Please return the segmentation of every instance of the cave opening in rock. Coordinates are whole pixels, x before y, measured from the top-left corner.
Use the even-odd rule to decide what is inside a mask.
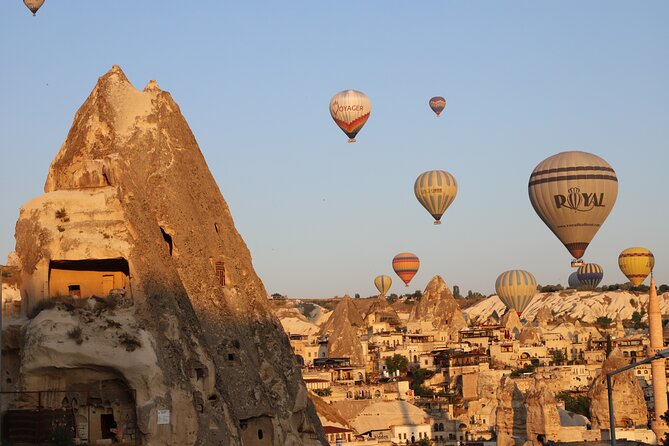
[[[167,244],[169,249],[169,251],[170,257],[173,253],[173,240],[171,235],[167,232],[165,230],[162,226],[160,228],[163,238]]]
[[[129,291],[129,266],[127,260],[123,258],[107,259],[63,260],[50,260],[49,267],[48,288],[50,297],[65,296],[72,296],[84,298],[95,296],[105,297],[114,289],[122,289],[127,292]]]

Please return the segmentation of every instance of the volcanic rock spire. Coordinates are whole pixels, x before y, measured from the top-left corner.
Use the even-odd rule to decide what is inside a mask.
[[[178,445],[240,445],[244,444],[303,445],[326,444],[325,437],[308,395],[286,335],[269,308],[265,288],[253,269],[250,252],[236,229],[229,210],[209,170],[191,130],[172,97],[152,80],[142,92],[134,88],[119,67],[114,66],[98,83],[76,114],[71,130],[51,166],[45,186],[46,194],[25,205],[16,228],[17,250],[22,266],[26,311],[59,290],[53,277],[84,277],[71,272],[87,268],[93,276],[111,268],[110,275],[119,280],[132,303],[133,322],[148,340],[144,345],[155,353],[154,385],[133,373],[122,360],[108,372],[121,377],[124,382],[137,383],[137,426],[143,444]],[[156,425],[157,410],[170,410],[169,426]],[[58,357],[69,370],[83,366]],[[76,293],[91,295],[84,282]],[[25,384],[42,378],[23,376]],[[93,356],[85,366],[97,367]]]

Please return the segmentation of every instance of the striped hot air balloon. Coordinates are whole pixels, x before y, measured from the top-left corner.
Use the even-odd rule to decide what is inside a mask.
[[[630,281],[634,286],[638,286],[643,283],[647,276],[652,272],[655,261],[653,253],[648,249],[641,247],[632,247],[626,249],[620,253],[618,260],[619,267],[623,273]]]
[[[603,270],[601,266],[597,264],[591,263],[587,263],[577,269],[577,278],[581,285],[591,289],[595,289],[603,278]]]
[[[386,275],[380,275],[374,278],[374,283],[377,289],[381,295],[385,295],[390,288],[392,284],[392,278]]]
[[[615,172],[605,160],[593,154],[580,151],[569,151],[554,155],[539,163],[530,176],[528,188],[530,201],[537,214],[565,246],[574,258],[581,259],[587,247],[613,208],[618,193],[618,182]]]
[[[405,284],[408,288],[410,282],[417,272],[419,268],[420,264],[419,258],[414,253],[405,252],[396,255],[393,259],[392,266],[395,272]]]
[[[417,199],[423,206],[435,219],[434,224],[441,224],[440,220],[443,214],[455,199],[458,189],[456,179],[449,173],[442,170],[434,170],[425,172],[418,176],[414,185],[414,192]]]
[[[501,301],[505,304],[507,308],[515,310],[520,316],[530,303],[536,293],[537,285],[535,278],[531,273],[523,270],[511,270],[502,273],[498,277],[495,284],[496,292]]]
[[[45,0],[24,0],[24,3],[33,14],[33,16],[35,16],[37,12],[41,7],[43,4]]]
[[[365,124],[370,116],[371,108],[371,103],[367,95],[359,91],[353,90],[345,90],[333,96],[330,102],[330,112],[332,117],[336,123],[349,138],[349,142],[356,142],[355,137]]]
[[[578,289],[581,285],[581,284],[578,278],[578,273],[575,271],[569,275],[568,280],[568,284],[569,288]]]
[[[429,101],[429,105],[431,109],[435,112],[436,116],[439,117],[441,112],[445,109],[446,103],[446,99],[440,96],[435,96],[437,97],[432,97]]]

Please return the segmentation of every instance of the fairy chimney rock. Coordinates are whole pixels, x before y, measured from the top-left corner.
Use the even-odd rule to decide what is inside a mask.
[[[420,300],[414,307],[411,312],[409,318],[409,322],[430,322],[434,328],[439,329],[446,328],[456,313],[461,311],[448,286],[444,281],[441,276],[435,275],[430,281],[426,287]],[[456,320],[464,320],[464,317]]]
[[[611,376],[612,384],[612,391],[615,423],[619,427],[647,427],[648,417],[643,391],[632,369]],[[608,402],[606,374],[629,364],[628,359],[624,357],[620,349],[616,347],[611,352],[609,356],[604,362],[600,373],[594,380],[589,390],[588,395],[591,400],[591,420],[593,429],[608,429],[610,421],[608,407]]]
[[[337,305],[328,319],[321,328],[321,334],[326,335],[330,335],[335,331],[337,326],[347,325],[351,325],[357,328],[361,328],[365,327],[365,323],[361,314],[352,299],[349,295],[345,295]]]
[[[118,65],[102,76],[75,116],[72,128],[50,167],[43,194],[23,206],[16,227],[16,249],[21,265],[25,315],[41,301],[64,295],[76,300],[96,296],[102,303],[111,294],[122,296],[123,305],[119,310],[60,307],[44,311],[27,323],[20,380],[24,390],[85,386],[89,380],[113,377],[136,388],[135,412],[141,444],[179,445],[326,444],[325,436],[307,393],[286,335],[269,308],[265,288],[254,271],[249,250],[236,229],[226,203],[205,162],[191,129],[170,94],[151,81],[143,92],[134,88]],[[43,331],[55,326],[82,327],[86,339],[79,347],[63,333],[46,336]],[[124,354],[123,343],[116,340],[123,330],[141,346]],[[157,410],[171,411],[168,428],[156,425]],[[105,316],[111,325],[98,329]],[[61,350],[50,345],[61,339]]]

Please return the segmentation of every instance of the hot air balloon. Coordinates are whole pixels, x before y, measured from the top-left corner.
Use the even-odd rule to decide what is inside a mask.
[[[445,109],[446,103],[446,99],[440,96],[435,96],[437,97],[432,97],[429,101],[429,105],[431,109],[435,112],[437,117],[439,117],[440,113]]]
[[[575,259],[581,259],[587,247],[613,208],[617,196],[618,184],[615,172],[607,162],[596,155],[580,151],[569,151],[554,155],[539,163],[530,176],[528,187],[530,201],[538,215],[565,246]],[[578,261],[578,266],[584,264]]]
[[[24,0],[24,4],[28,7],[33,14],[33,16],[35,16],[37,12],[43,4],[45,0]]]
[[[582,286],[592,289],[596,288],[603,278],[603,270],[601,266],[597,264],[592,263],[588,263],[578,268],[576,273],[578,279]]]
[[[575,270],[575,272],[571,273],[568,278],[568,284],[569,288],[578,289],[581,285],[581,284],[578,278],[578,274]]]
[[[433,170],[422,173],[416,180],[414,186],[414,192],[417,199],[423,206],[435,219],[434,224],[436,225],[441,224],[440,219],[443,214],[454,200],[457,193],[457,183],[452,174],[442,170]]]
[[[393,259],[392,266],[395,272],[405,284],[408,288],[410,282],[417,272],[419,268],[420,264],[419,258],[414,253],[405,252],[396,255]]]
[[[375,285],[380,294],[385,295],[390,288],[392,284],[392,278],[386,275],[380,275],[376,277],[375,276],[374,283]]]
[[[333,119],[349,138],[349,142],[356,142],[355,137],[367,121],[370,115],[371,109],[371,103],[367,95],[359,91],[353,90],[345,90],[333,96],[330,102],[330,112]]]
[[[498,277],[495,284],[496,292],[501,301],[505,304],[508,309],[513,309],[520,316],[532,300],[537,290],[537,284],[533,275],[527,271],[521,270],[511,270],[502,273]]]
[[[640,247],[630,247],[621,252],[618,258],[618,263],[621,270],[634,286],[639,286],[653,270],[655,261],[654,256],[650,250]]]

